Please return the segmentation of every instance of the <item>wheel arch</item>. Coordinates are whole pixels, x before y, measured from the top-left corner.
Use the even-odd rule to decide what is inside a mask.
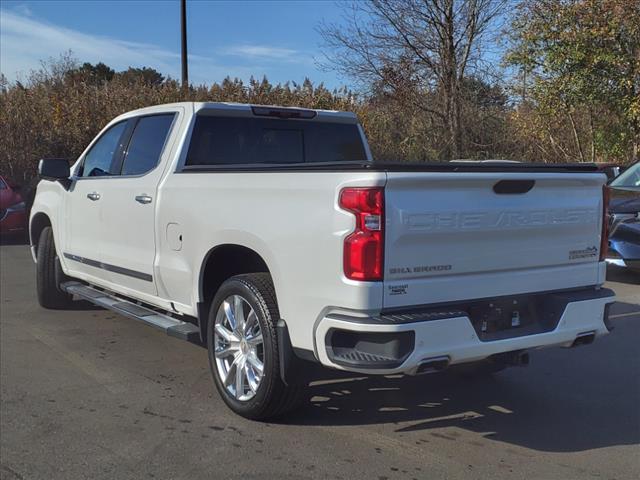
[[[198,321],[200,330],[201,340],[206,342],[207,319],[211,302],[222,283],[232,276],[249,273],[265,272],[272,275],[272,272],[262,255],[253,249],[243,245],[230,243],[226,243],[211,248],[204,257],[200,268],[198,284]]]
[[[50,217],[46,213],[42,212],[36,212],[32,217],[30,221],[29,229],[30,241],[34,258],[35,260],[37,257],[37,247],[41,233],[47,227],[53,227]]]

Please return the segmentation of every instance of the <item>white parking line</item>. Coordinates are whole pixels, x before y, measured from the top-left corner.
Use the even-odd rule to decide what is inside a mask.
[[[640,315],[640,311],[633,311],[635,312],[630,312],[618,314],[611,315],[608,317],[614,319],[616,318],[620,318],[629,316]]]

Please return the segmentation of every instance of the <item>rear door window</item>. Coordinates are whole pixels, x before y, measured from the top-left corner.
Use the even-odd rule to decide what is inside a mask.
[[[240,165],[263,164],[289,164],[323,162],[362,161],[367,159],[359,129],[356,124],[349,124],[302,120],[241,117],[228,117],[199,115],[196,119],[187,156],[186,165]]]
[[[158,163],[174,118],[174,114],[164,114],[142,117],[138,119],[130,139],[123,161],[121,175],[141,175],[150,171],[156,167]]]

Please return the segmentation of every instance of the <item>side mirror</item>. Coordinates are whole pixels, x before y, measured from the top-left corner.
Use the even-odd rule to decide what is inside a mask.
[[[45,180],[58,181],[67,189],[68,189],[71,183],[70,178],[70,170],[69,163],[66,159],[58,158],[50,158],[46,159],[41,159],[38,168],[39,177]]]

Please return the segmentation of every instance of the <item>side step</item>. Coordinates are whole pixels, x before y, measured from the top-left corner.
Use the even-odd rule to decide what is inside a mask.
[[[141,321],[146,324],[164,331],[170,336],[193,342],[199,342],[199,330],[197,326],[191,323],[182,321],[165,314],[161,313],[116,296],[116,295],[90,286],[76,281],[71,281],[62,284],[61,288],[68,293],[101,307],[111,310],[117,313],[130,318]]]

